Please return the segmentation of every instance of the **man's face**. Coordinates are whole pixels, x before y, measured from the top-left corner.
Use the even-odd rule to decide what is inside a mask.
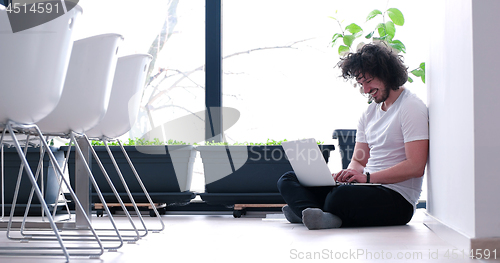
[[[357,79],[358,84],[362,87],[364,93],[369,95],[376,103],[380,103],[386,101],[389,96],[390,91],[389,89],[385,87],[384,83],[382,81],[375,77],[371,77],[368,73],[363,76],[365,77],[361,76]]]

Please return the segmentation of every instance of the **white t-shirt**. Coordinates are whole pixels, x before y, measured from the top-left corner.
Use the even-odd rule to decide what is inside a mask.
[[[370,149],[370,156],[364,171],[372,173],[391,167],[407,159],[406,158],[404,143],[413,141],[429,139],[428,124],[428,110],[425,104],[415,95],[405,88],[395,102],[391,105],[386,112],[381,109],[382,104],[372,103],[362,115],[359,121],[356,137],[356,142],[367,143]],[[391,184],[383,184],[383,186],[394,190],[400,194],[415,207],[421,192],[422,181],[422,177],[412,178],[402,182]]]

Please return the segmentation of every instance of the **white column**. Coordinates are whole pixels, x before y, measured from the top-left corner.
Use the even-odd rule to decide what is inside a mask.
[[[500,173],[496,167],[500,160],[500,119],[498,115],[500,111],[500,89],[496,83],[500,75],[500,54],[497,50],[497,44],[500,39],[498,31],[500,6],[500,1],[490,0],[448,0],[435,1],[433,19],[437,20],[429,30],[432,34],[429,60],[426,66],[427,72],[428,96],[430,119],[430,137],[431,141],[428,171],[428,213],[444,225],[464,238],[474,247],[474,240],[489,240],[498,245],[500,240],[500,225],[498,221],[500,217],[500,192],[497,188],[500,184]]]

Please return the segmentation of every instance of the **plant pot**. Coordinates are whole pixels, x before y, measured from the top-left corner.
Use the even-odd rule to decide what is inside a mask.
[[[284,202],[277,188],[277,181],[284,173],[293,170],[289,162],[286,157],[282,146],[271,145],[273,146],[198,146],[196,149],[200,152],[204,168],[205,180],[205,193],[200,194],[202,199],[209,204],[219,204],[230,206],[237,204],[280,204]],[[319,145],[326,162],[330,155],[330,151],[334,149],[334,145]]]
[[[192,145],[167,146],[161,145],[159,146],[124,146],[126,151],[150,196],[155,203],[165,203],[171,205],[183,205],[190,202],[196,195],[190,191],[194,162],[196,153]],[[109,146],[131,193],[136,203],[149,203],[136,178],[119,146]],[[119,194],[122,200],[126,203],[131,202],[111,160],[104,146],[93,146]],[[118,202],[105,178],[95,159],[92,158],[91,170],[107,203]],[[74,150],[70,156],[69,165],[70,177],[74,179]],[[94,188],[92,191],[92,202],[101,203]]]
[[[341,157],[343,170],[347,168],[352,158],[353,153],[356,139],[356,134],[357,130],[355,129],[336,129],[333,133],[333,139],[337,139],[338,141],[339,150]]]
[[[16,185],[21,161],[15,148],[13,147],[8,148],[4,146],[4,192],[5,199],[4,201],[6,209],[5,213],[9,215]],[[57,200],[59,195],[59,182],[50,162],[49,157],[46,153],[43,159],[43,189],[45,201],[49,206],[49,208],[52,207]],[[32,187],[32,185],[27,175],[26,169],[24,171],[19,190],[19,194],[16,203],[15,215],[23,215],[25,210]],[[26,157],[34,176],[36,176],[36,173],[40,158],[40,148],[34,148],[30,147],[27,152]],[[30,210],[29,215],[41,215],[41,206],[38,197],[34,194]],[[63,162],[64,158],[62,152],[58,152],[58,148],[50,147],[52,152],[60,164]],[[41,186],[39,177],[38,181],[38,185]]]

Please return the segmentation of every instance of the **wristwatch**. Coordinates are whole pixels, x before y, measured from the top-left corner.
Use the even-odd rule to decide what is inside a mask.
[[[370,174],[371,173],[367,172],[365,174],[367,178],[366,181],[366,183],[370,183]]]

